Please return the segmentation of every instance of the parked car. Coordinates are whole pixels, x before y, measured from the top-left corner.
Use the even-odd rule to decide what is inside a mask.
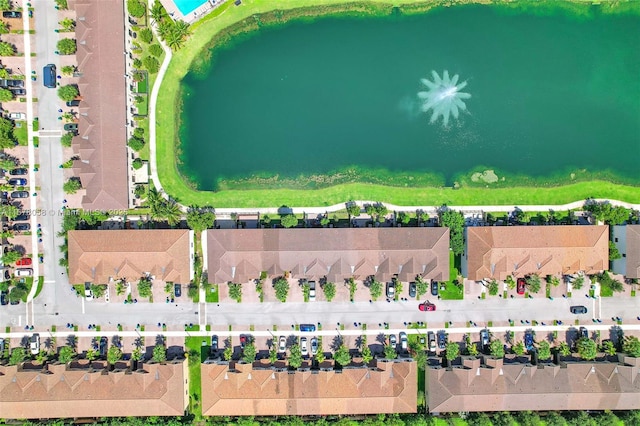
[[[14,94],[12,95],[19,96],[26,95],[26,89],[22,88],[10,88],[10,91]]]
[[[586,307],[581,305],[577,305],[575,306],[571,306],[570,308],[570,312],[574,314],[586,314],[588,311]]]
[[[408,342],[407,335],[405,332],[400,332],[399,334],[401,349],[403,350],[407,350],[408,346]]]
[[[426,339],[424,335],[420,335],[418,339],[419,342],[422,347],[425,347],[426,343]]]
[[[181,297],[181,285],[177,283],[175,284],[174,285],[174,293],[175,297]]]
[[[244,349],[245,345],[248,343],[248,339],[246,335],[243,334],[239,336],[240,338],[240,344],[242,349]]]
[[[5,347],[5,342],[4,338],[0,338],[0,356],[2,356],[4,355]]]
[[[218,348],[218,336],[216,335],[212,335],[211,338],[211,350],[217,350]]]
[[[389,335],[389,345],[393,348],[395,349],[397,344],[397,340],[395,335],[394,334],[390,334],[392,335]]]
[[[522,295],[525,293],[525,289],[526,281],[524,278],[518,278],[517,281],[517,294]]]
[[[431,294],[434,296],[438,296],[438,282],[436,281],[432,281],[430,286]]]
[[[43,69],[43,85],[48,88],[57,88],[56,70],[56,66],[53,64],[47,64]]]
[[[22,18],[22,12],[16,11],[3,11],[2,14],[3,18],[11,18],[18,19]]]
[[[13,226],[13,230],[19,232],[25,231],[29,231],[30,229],[30,224],[26,222],[22,222],[18,223],[14,223]]]
[[[415,282],[411,282],[409,285],[409,296],[413,298],[415,298],[417,293],[417,286]]]
[[[419,304],[419,310],[422,311],[435,311],[437,306],[427,301],[426,302]]]
[[[27,212],[20,214],[13,219],[14,222],[27,221],[30,219],[30,214]]]
[[[279,351],[280,353],[284,353],[286,349],[286,339],[284,336],[280,336],[279,341]]]
[[[394,299],[395,298],[395,294],[396,286],[394,281],[393,281],[386,283],[386,297],[390,299]]]
[[[438,345],[439,349],[445,349],[447,344],[448,339],[447,334],[445,331],[439,331],[437,335]]]
[[[40,338],[38,333],[35,333],[31,336],[30,341],[30,351],[32,355],[38,355],[40,352]]]
[[[315,337],[313,337],[310,342],[311,348],[311,353],[312,355],[316,355],[318,351],[318,339]]]
[[[28,198],[29,196],[29,192],[27,191],[14,191],[10,193],[11,198]]]
[[[16,266],[28,266],[32,265],[32,259],[30,258],[23,258],[16,261]]]
[[[13,112],[9,113],[9,119],[14,120],[25,120],[26,118],[26,114],[19,112]]]
[[[87,282],[84,286],[84,295],[86,299],[93,299],[93,293],[91,289],[91,284]]]
[[[435,333],[431,332],[429,332],[428,335],[427,340],[428,338],[429,351],[433,353],[435,353],[437,349],[436,344],[436,338]]]
[[[23,186],[27,184],[27,179],[21,178],[13,178],[8,180],[8,184],[14,186]]]
[[[0,79],[0,86],[5,88],[18,87],[24,87],[24,80],[16,79]],[[17,113],[20,114],[24,114],[22,113]]]
[[[66,106],[69,107],[78,107],[80,102],[80,100],[74,99],[75,100],[68,101],[66,102]]]
[[[524,343],[526,350],[530,352],[534,350],[534,339],[533,332],[531,331],[526,331],[524,337]]]
[[[315,332],[316,330],[316,329],[315,325],[311,324],[300,324],[300,328],[299,326],[301,332]]]
[[[9,173],[11,175],[27,175],[28,171],[26,168],[14,168],[16,169],[12,169]]]
[[[107,337],[102,337],[100,338],[99,347],[99,352],[100,356],[104,357],[107,355],[108,347],[108,341]]]
[[[480,339],[481,345],[484,351],[489,345],[490,341],[490,337],[489,330],[485,328],[480,331]]]
[[[65,131],[70,132],[77,132],[78,128],[78,124],[76,123],[65,123],[63,127]]]
[[[19,268],[14,271],[14,276],[17,277],[25,277],[32,276],[33,274],[33,270],[30,268]]]
[[[310,281],[308,282],[309,288],[309,301],[315,301],[316,297],[316,282],[314,281]]]
[[[8,304],[8,293],[4,291],[3,291],[1,292],[0,293],[0,305],[4,306]]]
[[[587,329],[584,327],[580,327],[579,330],[580,338],[584,338],[587,339],[589,338]]]
[[[302,356],[306,356],[308,355],[307,338],[305,337],[301,337],[300,342],[300,347]]]

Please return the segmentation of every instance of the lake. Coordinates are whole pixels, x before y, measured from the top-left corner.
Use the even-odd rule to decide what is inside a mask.
[[[571,171],[606,172],[629,182],[640,184],[640,16],[604,14],[595,9],[588,18],[557,10],[536,15],[495,6],[455,6],[415,16],[397,16],[382,18],[324,18],[311,22],[295,22],[244,36],[216,52],[212,66],[204,75],[188,74],[183,81],[180,172],[203,190],[218,189],[222,180],[280,176],[322,175],[351,167],[406,175],[437,174],[450,185],[458,175],[479,168],[496,170],[499,176],[560,177],[565,180]],[[432,69],[441,76],[445,70],[467,83],[466,109],[444,127],[442,118],[431,123],[431,111],[421,112],[418,92],[426,90],[419,79],[433,80]]]

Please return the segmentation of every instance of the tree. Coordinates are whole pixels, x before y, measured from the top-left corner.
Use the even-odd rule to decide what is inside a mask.
[[[152,42],[153,40],[153,35],[152,31],[148,28],[143,28],[139,33],[140,38],[143,42],[148,44]]]
[[[162,55],[163,51],[162,47],[158,44],[152,44],[154,45],[150,45],[148,50],[150,54],[156,57],[160,57]]]
[[[0,102],[8,102],[13,100],[14,98],[13,92],[10,91],[10,90],[2,88],[0,88]]]
[[[269,352],[269,360],[271,364],[274,364],[278,359],[278,353],[275,347],[272,347]]]
[[[99,354],[98,351],[92,349],[88,349],[86,353],[86,359],[90,361],[92,361],[98,358]]]
[[[113,365],[119,361],[122,357],[122,352],[120,348],[114,345],[113,345],[108,349],[107,356],[107,362],[111,365]]]
[[[61,138],[61,143],[63,147],[71,147],[72,142],[74,134],[69,132],[69,133],[64,134]]]
[[[456,342],[448,342],[446,346],[445,358],[450,362],[454,360],[459,356],[460,352],[460,348],[458,343]]]
[[[76,53],[77,50],[76,39],[65,38],[57,41],[57,51],[62,55],[71,55]]]
[[[191,33],[190,24],[187,23],[181,20],[177,20],[173,25],[169,27],[164,31],[165,37],[164,37],[167,44],[173,51],[178,50],[182,47],[185,40]]]
[[[92,284],[91,286],[91,290],[93,294],[93,297],[97,298],[101,298],[106,292],[107,287],[106,285],[102,285]]]
[[[77,86],[73,85],[66,85],[59,88],[58,89],[58,96],[61,100],[66,101],[71,101],[78,97],[79,93]]]
[[[145,15],[146,11],[146,9],[143,3],[142,3],[138,0],[127,0],[127,10],[129,14],[130,15],[135,18],[139,18]]]
[[[128,146],[133,150],[137,152],[141,150],[142,150],[145,145],[145,141],[141,139],[135,137],[131,137],[128,142]]]
[[[198,234],[205,230],[205,229],[212,228],[216,218],[211,208],[201,208],[197,206],[191,206],[187,212],[186,219],[188,227]]]
[[[424,371],[425,370],[428,358],[426,352],[422,350],[420,350],[415,353],[413,357],[416,362],[419,369]]]
[[[611,261],[619,259],[623,258],[614,242],[610,241],[609,242],[609,260]]]
[[[416,285],[417,297],[419,298],[423,295],[427,293],[429,290],[429,284],[420,276],[416,276]]]
[[[612,341],[608,340],[603,342],[602,347],[602,351],[609,356],[615,356],[617,351],[615,346]]]
[[[351,201],[346,204],[348,214],[352,217],[357,217],[361,214],[361,209],[359,205],[352,201]]]
[[[288,361],[290,366],[295,369],[299,368],[302,364],[303,360],[302,357],[301,350],[298,344],[295,344],[290,347],[290,353]]]
[[[250,342],[245,345],[245,346],[243,350],[243,356],[242,358],[244,362],[249,363],[253,363],[255,360],[257,354],[257,350],[254,343]]]
[[[60,350],[58,354],[58,361],[63,364],[66,364],[72,360],[76,355],[75,351],[72,347],[68,346],[63,346]]]
[[[335,351],[335,352],[333,357],[336,362],[337,363],[341,366],[345,366],[351,363],[352,359],[352,358],[347,347],[343,344]]]
[[[538,348],[538,359],[543,361],[547,360],[551,358],[551,350],[550,343],[545,340],[539,343]]]
[[[136,170],[142,168],[143,164],[143,163],[142,159],[138,158],[135,158],[132,162],[132,167]]]
[[[296,227],[298,224],[298,220],[294,215],[290,214],[289,215],[285,215],[281,217],[281,225],[285,228],[289,228]]]
[[[559,346],[557,348],[559,354],[563,356],[567,356],[571,354],[571,350],[567,343],[563,341],[564,342],[560,342]]]
[[[9,204],[10,205],[4,205],[0,206],[0,213],[2,216],[6,216],[7,218],[11,220],[18,216],[20,212],[19,208],[13,205]]]
[[[0,42],[0,56],[14,56],[16,52],[15,46],[11,44],[6,42]]]
[[[505,354],[504,350],[504,346],[502,342],[499,340],[492,340],[490,343],[489,347],[491,356],[498,358],[503,358]]]
[[[514,345],[512,347],[513,352],[517,355],[520,356],[524,354],[526,350],[526,349],[523,342],[521,340]]]
[[[10,10],[11,8],[10,0],[0,0],[0,10],[4,11],[6,10]]]
[[[79,190],[81,189],[81,183],[79,179],[77,178],[71,178],[68,180],[63,185],[63,189],[65,193],[70,194],[74,194]]]
[[[483,412],[478,412],[476,413],[470,413],[466,420],[469,425],[474,426],[493,426],[493,423],[487,414]]]
[[[325,297],[328,302],[332,301],[336,294],[336,287],[335,283],[331,282],[327,282],[323,285],[322,289]]]
[[[2,263],[6,265],[14,263],[22,257],[22,254],[19,252],[14,250],[10,250],[5,253],[2,257]]]
[[[585,360],[592,360],[596,358],[597,352],[597,347],[595,341],[587,338],[580,338],[577,343],[577,349],[579,356]]]
[[[371,296],[373,301],[376,301],[382,294],[383,289],[382,288],[382,283],[381,283],[375,279],[372,283],[371,281],[369,288]]]
[[[11,289],[11,291],[9,294],[9,301],[13,303],[18,302],[24,299],[27,295],[27,290],[20,286],[16,286]]]
[[[492,280],[489,285],[488,290],[489,288],[489,294],[493,296],[497,295],[499,290],[497,281],[496,280]]]
[[[140,348],[141,347],[135,347],[133,351],[132,350],[131,359],[134,361],[140,361],[142,358],[142,352]]]
[[[166,355],[166,349],[164,345],[162,344],[158,344],[154,346],[153,350],[152,359],[154,362],[161,363],[165,362],[167,358]]]
[[[318,351],[314,357],[315,360],[317,364],[322,364],[326,359],[324,352],[320,351]]]
[[[70,18],[64,18],[63,20],[59,21],[59,25],[62,27],[63,31],[74,31],[75,27],[76,24],[74,20]]]
[[[365,346],[362,350],[362,355],[363,363],[366,364],[370,363],[373,359],[373,357],[372,353],[370,349],[366,344]]]
[[[535,274],[531,274],[533,275],[528,276],[525,280],[530,292],[537,293],[539,292],[541,287],[541,283],[539,275]]]
[[[410,220],[411,219],[409,214],[403,211],[398,214],[398,222],[403,223],[401,224],[405,225],[409,224]]]
[[[157,58],[152,56],[146,56],[143,60],[142,62],[144,67],[149,71],[149,73],[153,74],[158,72],[160,66],[159,62]]]
[[[159,23],[164,19],[167,15],[166,11],[163,6],[159,0],[155,0],[155,1],[150,11],[150,15],[152,19],[152,22]]]
[[[572,288],[576,290],[577,290],[581,289],[583,285],[585,280],[584,275],[580,275],[573,281],[572,286]]]
[[[281,277],[274,282],[274,287],[276,294],[276,298],[282,302],[286,302],[286,301],[290,287],[287,279]]]
[[[555,287],[557,287],[560,283],[560,281],[558,277],[552,275],[548,275],[546,278],[547,283]]]
[[[640,341],[637,337],[633,336],[628,336],[624,338],[623,348],[623,352],[632,357],[636,357],[636,358],[640,357]]]
[[[545,418],[545,424],[548,426],[567,426],[567,422],[566,419],[556,412],[549,412]]]
[[[464,251],[464,240],[463,236],[464,218],[463,213],[447,209],[440,209],[440,221],[441,225],[450,229],[450,247],[455,255],[461,255]]]
[[[12,349],[11,354],[9,360],[9,365],[17,365],[21,363],[27,358],[27,354],[24,348],[20,347],[19,347]]]
[[[241,284],[229,282],[228,284],[229,288],[229,297],[239,303],[241,302],[242,296],[242,288]]]
[[[390,345],[386,345],[384,348],[384,354],[386,359],[393,359],[397,358],[397,353],[395,349]]]
[[[152,284],[150,280],[146,279],[140,279],[137,286],[139,295],[141,297],[148,298],[152,296]]]
[[[233,349],[230,347],[232,346],[227,346],[224,351],[223,354],[225,361],[230,361],[233,355]]]

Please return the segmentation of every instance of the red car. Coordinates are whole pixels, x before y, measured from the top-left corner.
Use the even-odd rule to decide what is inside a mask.
[[[32,265],[32,259],[30,258],[23,258],[16,261],[16,266],[28,266]]]
[[[419,304],[419,310],[422,311],[435,311],[436,309],[436,305],[433,304],[427,301],[428,302],[426,302]]]
[[[517,281],[517,294],[521,295],[525,293],[525,286],[526,282],[524,278],[518,278]]]

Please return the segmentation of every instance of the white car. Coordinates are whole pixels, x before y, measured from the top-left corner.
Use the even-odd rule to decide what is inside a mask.
[[[40,341],[39,334],[35,333],[31,336],[30,341],[30,351],[32,355],[38,355],[40,351]]]
[[[394,349],[396,349],[397,340],[395,335],[393,334],[392,333],[389,337],[389,345]]]
[[[314,336],[311,340],[311,354],[315,356],[317,354],[318,350],[318,339],[315,337]]]
[[[19,268],[14,271],[14,276],[17,277],[25,277],[32,276],[33,274],[33,270],[30,268]]]
[[[309,301],[315,301],[316,299],[316,282],[314,281],[310,281],[309,284]]]
[[[280,353],[284,353],[286,350],[286,339],[284,336],[280,336],[279,341],[279,351]]]
[[[408,344],[407,334],[404,332],[400,332],[399,335],[401,345],[401,349],[403,350],[407,350]]]
[[[308,354],[307,339],[306,337],[302,337],[300,341],[300,347],[302,356],[307,356]]]

